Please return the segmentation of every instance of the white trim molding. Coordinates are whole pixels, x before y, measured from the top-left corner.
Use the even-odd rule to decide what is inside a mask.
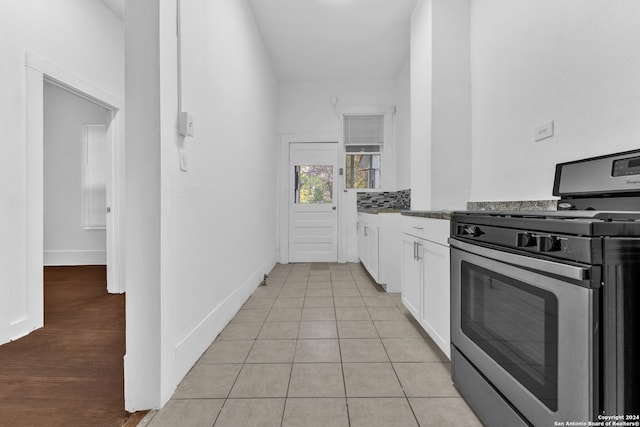
[[[195,363],[211,344],[247,300],[255,291],[265,275],[273,269],[276,263],[274,258],[265,262],[260,268],[250,275],[248,279],[209,313],[206,317],[175,346],[176,375],[174,387],[176,387]]]
[[[277,250],[279,263],[284,264],[289,264],[289,161],[289,151],[291,143],[338,143],[338,164],[342,165],[341,156],[343,157],[341,145],[341,136],[337,133],[281,133],[278,161],[278,169],[279,173],[278,182],[279,187],[278,196],[278,246]],[[338,217],[338,262],[344,262],[343,250],[344,246],[341,234],[341,216],[339,213]],[[339,212],[342,206],[342,191],[338,190],[338,195],[337,200]],[[343,187],[343,176],[338,176],[339,189]]]
[[[44,250],[44,266],[63,266],[86,265],[106,265],[107,261],[107,255],[106,250]]]
[[[27,258],[29,262],[27,274],[30,289],[37,296],[37,287],[42,285],[43,245],[43,178],[43,109],[44,105],[43,82],[47,81],[105,108],[112,112],[107,137],[111,142],[110,178],[107,196],[107,202],[111,212],[107,220],[107,263],[108,293],[121,293],[125,291],[123,218],[125,194],[124,175],[125,168],[124,147],[124,99],[111,93],[83,78],[63,69],[31,52],[25,52],[26,86],[27,184],[27,211],[29,215],[27,226]]]
[[[84,79],[55,65],[32,52],[27,51],[25,55],[25,63],[27,67],[37,71],[47,76],[48,80],[52,83],[71,90],[75,93],[88,99],[111,110],[122,110],[124,107],[124,99],[110,93],[91,82]]]

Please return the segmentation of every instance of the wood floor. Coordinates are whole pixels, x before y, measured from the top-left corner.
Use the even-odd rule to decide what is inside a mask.
[[[45,267],[45,327],[19,340],[0,346],[0,426],[48,426],[122,426],[128,417],[124,409],[123,374],[123,356],[125,352],[125,304],[124,295],[111,295],[106,292],[106,274],[104,266],[85,266],[81,267]]]

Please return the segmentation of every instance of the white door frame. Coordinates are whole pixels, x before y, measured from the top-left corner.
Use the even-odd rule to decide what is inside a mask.
[[[278,193],[279,216],[278,227],[279,243],[278,250],[278,262],[282,264],[287,264],[290,262],[289,253],[289,201],[290,193],[289,170],[289,152],[291,143],[305,143],[336,142],[339,144],[340,138],[338,134],[295,134],[283,134],[280,138],[280,155],[278,161],[278,168],[280,173],[279,182],[280,190]],[[341,232],[343,221],[342,222],[341,208],[344,184],[343,177],[338,174],[334,179],[334,184],[336,187],[336,203],[338,211],[338,223],[337,227],[338,237],[337,247],[338,255],[338,262],[344,262],[342,237]],[[339,145],[338,154],[338,168],[342,167],[341,152]]]
[[[289,254],[290,262],[338,262],[338,206],[339,170],[338,157],[338,143],[334,142],[306,143],[293,142],[289,144]],[[294,183],[297,173],[294,169],[300,165],[329,165],[333,166],[331,203],[311,204],[298,203],[294,195],[296,188]],[[311,238],[303,236],[305,232],[325,230],[329,224],[331,244],[327,247],[321,241],[323,237],[329,237],[323,234],[319,241],[317,236]],[[297,236],[307,243],[314,245],[314,249],[310,251],[297,249]],[[296,227],[306,230],[301,237],[296,232]]]
[[[26,167],[27,195],[27,293],[32,296],[42,295],[43,277],[43,225],[44,217],[43,200],[44,192],[43,177],[44,155],[43,151],[44,131],[43,109],[44,105],[43,83],[47,81],[105,108],[111,112],[110,123],[107,137],[111,141],[110,165],[107,202],[112,211],[107,216],[107,257],[108,293],[121,293],[125,292],[122,220],[124,193],[124,137],[123,112],[124,100],[96,86],[92,83],[61,68],[39,57],[31,52],[27,52],[25,60],[26,72],[26,140],[27,163]],[[42,311],[44,301],[29,301],[29,313],[39,320],[42,327],[43,314],[35,311]]]

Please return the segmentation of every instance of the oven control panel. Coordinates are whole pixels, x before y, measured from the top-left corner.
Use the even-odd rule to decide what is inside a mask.
[[[546,234],[539,234],[528,232],[517,232],[516,237],[516,247],[521,248],[528,248],[533,249],[538,252],[550,252],[563,251],[562,242],[569,240],[567,238]]]
[[[569,241],[566,238],[549,234],[544,234],[522,231],[515,231],[515,242],[512,246],[538,252],[554,252],[563,250],[562,241]],[[461,224],[457,226],[456,237],[476,238],[486,234],[481,227],[474,225]],[[564,249],[567,249],[566,244]]]
[[[613,161],[612,177],[625,176],[636,175],[640,174],[640,156],[630,158],[620,159]]]
[[[597,263],[601,261],[597,248],[598,240],[593,238],[535,231],[513,229],[501,227],[454,222],[452,226],[452,237],[469,242],[480,242],[499,247],[510,248],[532,253],[570,260],[578,262]]]
[[[565,198],[570,197],[587,197],[601,199],[605,201],[614,194],[620,197],[628,197],[632,198],[640,192],[640,150],[632,150],[632,151],[562,163],[557,164],[554,182],[553,195]],[[598,203],[594,208],[600,210],[610,210],[606,203]]]

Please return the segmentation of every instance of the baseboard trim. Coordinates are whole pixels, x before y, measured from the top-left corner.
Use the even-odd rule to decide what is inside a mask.
[[[45,266],[61,266],[84,265],[107,265],[107,257],[106,250],[45,250],[43,260]]]
[[[203,320],[176,345],[175,349],[176,371],[174,389],[178,385],[191,368],[206,350],[252,294],[263,279],[264,274],[268,274],[276,264],[275,257],[265,262],[261,267],[251,274],[247,280],[208,314]]]

